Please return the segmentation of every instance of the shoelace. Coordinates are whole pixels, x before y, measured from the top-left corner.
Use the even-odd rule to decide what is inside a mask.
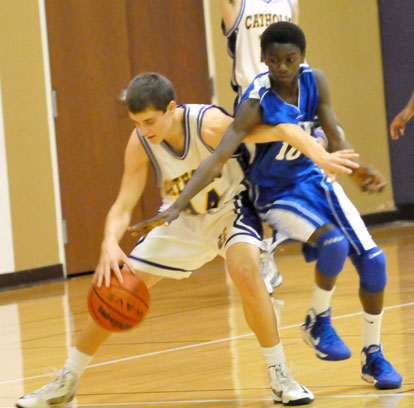
[[[27,395],[43,395],[60,389],[64,387],[65,383],[64,381],[68,373],[64,371],[59,371],[55,369],[54,370],[54,374],[56,377],[53,381],[37,390],[32,392]]]
[[[279,383],[290,390],[293,390],[298,388],[298,384],[292,377],[287,367],[284,368],[280,367],[276,367],[275,370],[277,379]]]
[[[391,365],[383,356],[380,350],[376,352],[371,354],[372,361],[370,365],[374,367],[375,374],[386,373],[390,373],[394,370],[393,369]]]
[[[330,343],[334,343],[334,342],[338,341],[339,338],[337,334],[331,325],[328,317],[324,318],[323,318],[321,323],[319,327],[319,333],[321,338],[322,336],[324,340]]]

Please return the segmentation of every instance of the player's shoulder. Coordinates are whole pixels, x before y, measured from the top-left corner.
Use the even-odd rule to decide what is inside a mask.
[[[200,128],[200,135],[203,141],[211,147],[216,148],[223,136],[225,132],[230,125],[233,121],[233,117],[224,109],[218,106],[210,105],[209,108],[205,112],[203,116]]]
[[[241,100],[248,99],[259,99],[271,88],[271,84],[269,75],[269,71],[258,75],[257,75],[246,90]]]
[[[132,131],[129,138],[125,152],[125,164],[134,167],[139,166],[145,164],[149,162],[149,158],[147,152],[147,148],[143,145],[146,143],[144,139],[139,133],[138,129],[134,128]]]

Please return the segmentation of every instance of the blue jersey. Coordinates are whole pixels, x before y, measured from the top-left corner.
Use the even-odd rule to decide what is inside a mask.
[[[299,84],[298,105],[288,104],[271,89],[269,73],[264,73],[257,76],[250,85],[243,96],[241,102],[245,99],[259,99],[262,107],[262,123],[272,125],[283,123],[300,124],[304,130],[311,134],[313,130],[319,95],[316,81],[312,69],[306,65],[301,65],[298,80]],[[271,188],[273,192],[278,192],[304,178],[317,168],[313,161],[285,142],[274,142],[256,145],[256,154],[247,175],[253,185],[266,189]]]

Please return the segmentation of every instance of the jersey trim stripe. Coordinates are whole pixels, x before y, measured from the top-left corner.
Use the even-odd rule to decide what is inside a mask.
[[[132,255],[129,255],[129,258],[133,259],[133,260],[141,262],[158,268],[175,271],[184,272],[191,272],[184,269],[171,267],[163,265],[157,263],[142,259],[143,258],[136,257]]]
[[[236,20],[233,26],[230,30],[226,32],[224,30],[223,34],[227,37],[228,37],[237,29],[244,14],[245,9],[246,5],[246,0],[242,0],[242,2],[240,10]]]
[[[149,143],[141,134],[139,130],[140,129],[136,129],[137,134],[139,139],[145,150],[150,160],[155,172],[157,180],[157,186],[161,188],[163,182],[162,177],[162,172],[157,160],[154,155],[148,143]]]

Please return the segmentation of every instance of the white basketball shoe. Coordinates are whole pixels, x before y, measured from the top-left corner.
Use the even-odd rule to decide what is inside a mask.
[[[314,399],[313,393],[308,389],[294,380],[289,371],[286,364],[279,364],[268,368],[268,373],[273,395],[274,402],[281,402],[285,405],[303,405],[310,404]]]
[[[77,389],[78,380],[76,375],[70,371],[64,368],[59,372],[58,376],[54,381],[35,391],[20,397],[16,403],[16,407],[21,408],[72,408]]]

